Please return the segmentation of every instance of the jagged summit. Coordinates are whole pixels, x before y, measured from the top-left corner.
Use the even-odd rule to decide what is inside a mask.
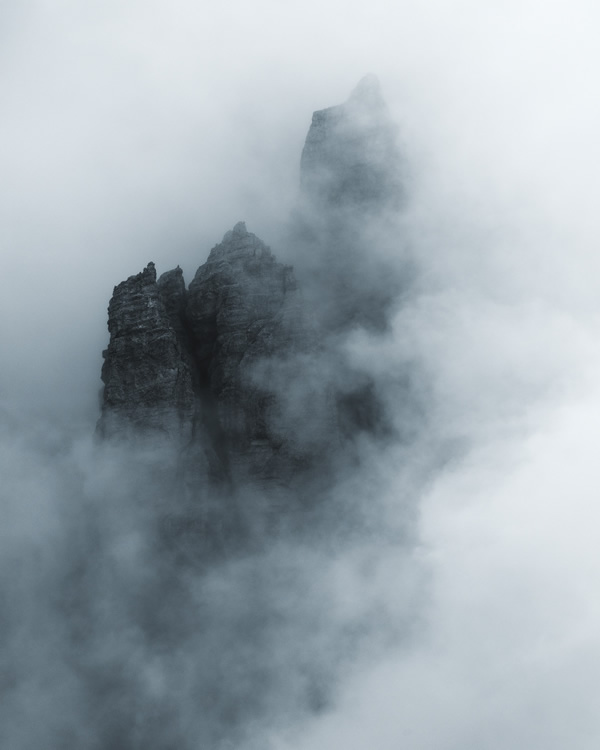
[[[150,261],[147,265],[142,272],[142,276],[144,280],[156,281],[156,270],[154,262]]]
[[[369,73],[361,79],[352,91],[348,99],[348,103],[357,103],[366,108],[373,110],[380,108],[387,108],[383,95],[380,82],[376,75]]]
[[[196,484],[210,481],[210,477],[228,477],[230,481],[262,481],[269,477],[276,483],[290,481],[301,458],[306,459],[301,448],[291,447],[290,436],[282,433],[276,383],[262,384],[254,375],[261,362],[275,356],[282,357],[307,345],[307,334],[292,268],[277,261],[268,246],[246,228],[245,222],[238,222],[210,252],[208,259],[198,269],[187,290],[180,266],[162,274],[157,282],[154,263],[116,287],[109,306],[110,339],[101,376],[105,384],[99,434],[110,437],[135,431],[162,436],[174,444],[195,445],[204,455],[200,465],[209,466],[202,481],[196,476]]]
[[[301,291],[292,267],[279,262],[266,244],[239,220],[210,251],[187,288],[180,266],[157,276],[154,263],[115,287],[109,306],[109,342],[101,375],[105,386],[98,432],[105,437],[138,434],[162,436],[183,458],[178,473],[195,499],[215,496],[215,488],[254,488],[255,496],[286,498],[285,503],[298,503],[299,493],[313,497],[315,484],[326,480],[327,467],[346,460],[341,450],[365,429],[375,436],[382,424],[375,384],[355,370],[339,347],[341,333],[357,326],[384,328],[388,303],[396,291],[396,281],[381,263],[372,263],[369,225],[396,201],[398,156],[395,131],[375,75],[362,78],[345,103],[315,112],[302,155],[300,230],[290,232],[289,242],[296,262],[304,264],[304,285]]]
[[[173,309],[178,305],[173,299],[173,274],[161,276],[161,281],[157,284],[155,264],[150,262],[142,272],[129,278],[114,288],[108,311],[109,344],[103,355],[102,379],[104,383],[102,413],[98,427],[99,434],[106,436],[138,430],[152,430],[187,440],[191,435],[191,429],[194,399],[189,366],[174,320],[178,313]]]
[[[301,184],[304,197],[313,207],[323,207],[328,211],[335,209],[354,209],[360,206],[374,210],[399,203],[400,193],[398,177],[400,161],[396,140],[397,130],[390,116],[377,78],[370,73],[358,83],[345,103],[314,112],[301,158]]]
[[[246,225],[245,221],[238,221],[234,226],[232,230],[228,230],[225,234],[222,241],[223,243],[227,243],[231,241],[234,237],[243,237],[249,234]]]
[[[239,258],[258,255],[266,258],[272,255],[270,249],[255,234],[248,231],[245,222],[237,222],[233,228],[225,233],[221,242],[211,250],[208,260],[209,263],[219,259],[227,258],[230,261]],[[197,271],[200,273],[201,269]]]

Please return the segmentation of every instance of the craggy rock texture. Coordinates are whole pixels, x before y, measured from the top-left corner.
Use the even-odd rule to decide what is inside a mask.
[[[308,345],[301,304],[292,268],[278,263],[267,246],[241,222],[224,236],[222,243],[213,248],[206,263],[199,268],[189,288],[186,312],[193,343],[193,356],[197,366],[204,401],[213,413],[213,433],[218,429],[218,438],[226,449],[229,473],[236,480],[246,475],[282,483],[290,481],[294,466],[295,452],[290,446],[290,434],[278,421],[278,400],[273,390],[257,374],[257,367],[265,360],[290,356]]]
[[[108,308],[110,343],[103,355],[102,379],[105,385],[99,431],[104,436],[135,430],[150,430],[185,441],[191,439],[194,407],[191,369],[172,322],[170,312],[173,300],[170,294],[163,295],[161,286],[157,284],[154,264],[150,263],[141,273],[130,277],[115,288]]]
[[[315,338],[304,311],[292,268],[276,261],[269,248],[240,221],[215,247],[187,290],[179,267],[162,275],[157,283],[154,264],[116,287],[109,308],[110,345],[106,351],[102,376],[105,383],[103,411],[98,430],[106,437],[132,430],[145,434],[158,433],[182,440],[181,447],[188,456],[194,443],[204,457],[211,478],[222,482],[288,486],[311,458],[307,448],[284,416],[295,375],[287,371],[284,391],[281,386],[287,361],[314,349]]]
[[[185,327],[186,288],[182,270],[177,265],[177,268],[162,274],[159,278],[157,284],[169,321],[178,338],[183,349],[187,349],[187,343]]]
[[[270,509],[281,504],[306,506],[308,496],[316,497],[332,466],[349,459],[351,443],[364,432],[375,436],[385,430],[385,419],[373,379],[349,366],[343,346],[344,335],[357,326],[384,329],[389,301],[398,289],[382,261],[372,262],[374,244],[380,240],[371,227],[380,226],[384,211],[399,202],[397,138],[376,80],[370,75],[360,83],[346,103],[314,114],[301,161],[301,197],[288,241],[301,265],[302,284],[298,283],[292,268],[277,261],[269,248],[240,222],[213,248],[187,289],[179,266],[157,279],[153,264],[115,288],[109,308],[110,340],[102,373],[105,389],[99,432],[108,437],[132,432],[167,436],[181,456],[178,473],[189,499],[211,504],[219,491],[231,498],[243,487],[246,507],[250,496],[265,498]]]

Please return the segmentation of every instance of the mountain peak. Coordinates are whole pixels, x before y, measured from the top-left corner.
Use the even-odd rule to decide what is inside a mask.
[[[376,75],[369,73],[361,79],[352,91],[347,102],[352,102],[359,103],[364,106],[373,107],[378,107],[385,106],[385,101],[382,93],[380,81]]]
[[[391,119],[376,75],[370,74],[360,80],[345,103],[314,112],[301,159],[301,183],[305,197],[314,206],[333,208],[355,208],[359,206],[374,208],[396,204],[399,194],[399,155],[396,143],[396,128]]]

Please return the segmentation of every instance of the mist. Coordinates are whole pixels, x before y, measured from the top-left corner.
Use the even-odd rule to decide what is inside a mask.
[[[600,115],[596,91],[598,11],[588,2],[403,3],[240,3],[57,3],[0,8],[2,258],[5,282],[0,304],[1,502],[3,507],[0,736],[5,747],[310,748],[517,749],[596,748],[599,628],[595,432],[600,410],[597,180]],[[333,338],[305,388],[343,382],[351,371],[372,377],[389,426],[383,436],[358,439],[327,490],[327,506],[310,533],[280,535],[259,549],[233,550],[207,568],[186,536],[174,541],[156,519],[171,514],[176,528],[171,457],[163,447],[100,445],[94,438],[108,302],[113,286],[154,260],[160,273],[180,264],[188,281],[226,231],[241,219],[302,277],[307,265],[288,242],[289,219],[298,199],[300,154],[313,111],[344,101],[358,80],[376,72],[400,134],[407,199],[402,211],[364,229],[371,241],[361,262],[373,281],[378,263],[411,277],[386,309],[385,327],[354,326]],[[261,499],[242,494],[248,508]]]

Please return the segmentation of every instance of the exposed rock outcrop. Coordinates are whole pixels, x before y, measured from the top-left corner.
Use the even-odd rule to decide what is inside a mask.
[[[293,472],[294,451],[289,449],[291,435],[283,432],[277,418],[280,405],[273,384],[267,384],[258,371],[261,363],[274,357],[284,358],[306,347],[308,343],[307,328],[292,268],[276,261],[269,248],[241,222],[224,236],[223,241],[212,250],[206,263],[199,268],[189,288],[186,315],[194,346],[193,355],[198,370],[204,401],[211,404],[213,418],[211,429],[225,449],[229,474],[236,480],[247,476],[279,482],[288,482]]]
[[[382,262],[370,263],[373,216],[380,222],[399,201],[397,137],[375,78],[366,77],[345,104],[315,113],[301,158],[301,199],[289,240],[300,263],[304,283],[301,291],[292,268],[277,261],[269,248],[240,221],[211,252],[186,290],[181,268],[168,271],[157,280],[153,264],[116,287],[109,308],[110,340],[102,372],[105,389],[99,432],[108,437],[125,433],[166,436],[179,450],[181,461],[178,473],[187,488],[187,497],[202,497],[207,508],[224,487],[230,499],[241,486],[247,495],[271,498],[266,503],[303,503],[339,457],[341,448],[362,433],[380,434],[385,421],[374,380],[350,367],[340,342],[348,329],[359,326],[384,328],[388,303],[398,287]],[[218,519],[219,510],[209,512]]]
[[[331,220],[335,215],[332,210],[379,210],[398,204],[401,198],[400,169],[400,158],[396,143],[397,129],[392,120],[382,95],[378,79],[371,74],[360,81],[345,103],[314,112],[301,159],[301,184],[304,198],[309,201],[312,209]]]
[[[289,241],[294,248],[299,272],[304,279],[311,306],[317,310],[324,328],[332,333],[359,327],[382,331],[387,325],[390,305],[398,295],[402,283],[397,274],[398,237],[392,224],[405,200],[402,187],[403,163],[398,145],[398,133],[381,93],[379,81],[371,74],[360,81],[346,102],[314,113],[301,158],[301,196],[291,227]]]
[[[102,372],[105,388],[99,432],[106,437],[134,429],[147,435],[158,432],[182,441],[182,447],[194,442],[202,446],[213,476],[233,483],[249,481],[287,485],[292,482],[297,469],[308,461],[307,449],[284,421],[283,389],[292,387],[293,377],[282,383],[286,360],[309,351],[315,343],[299,294],[292,268],[277,262],[269,248],[240,221],[213,249],[187,290],[180,268],[164,273],[157,282],[153,264],[116,287],[109,308],[109,329],[111,336]]]
[[[115,288],[108,309],[109,344],[103,355],[102,379],[104,383],[102,413],[98,429],[103,436],[150,430],[184,442],[191,439],[195,402],[190,365],[172,322],[173,299],[167,288],[157,284],[154,264],[150,263],[141,273],[130,277]]]

